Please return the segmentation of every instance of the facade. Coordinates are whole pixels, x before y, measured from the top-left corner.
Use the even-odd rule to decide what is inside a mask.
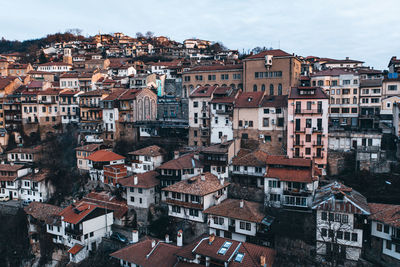
[[[328,137],[328,97],[324,91],[318,87],[299,87],[297,88],[292,88],[288,100],[288,111],[287,154],[289,158],[305,158],[314,159],[319,168],[326,169],[327,159]]]
[[[77,167],[79,171],[84,172],[88,172],[89,170],[89,165],[88,167],[89,160],[86,158],[96,151],[100,149],[101,145],[99,144],[89,144],[79,147],[75,148],[77,161]]]
[[[301,61],[295,56],[278,49],[276,50],[269,50],[263,51],[255,55],[251,55],[243,60],[243,76],[244,92],[264,92],[268,95],[288,95],[291,87],[299,86],[301,71]]]
[[[135,173],[142,173],[154,170],[160,166],[164,162],[164,158],[166,154],[166,151],[160,147],[155,145],[153,145],[134,151],[128,153],[131,157],[131,171]]]
[[[40,161],[42,154],[42,148],[44,148],[40,145],[30,148],[26,148],[20,147],[13,149],[7,152],[7,161],[10,162],[22,164],[28,164],[37,163]]]
[[[96,151],[92,153],[88,156],[86,158],[88,161],[88,165],[87,165],[89,169],[90,179],[94,181],[99,181],[103,183],[105,182],[104,177],[104,168],[105,166],[114,165],[123,165],[125,162],[125,157],[124,157],[113,152],[108,150],[96,150]]]
[[[24,200],[40,202],[45,202],[51,198],[55,191],[55,189],[50,180],[48,180],[49,176],[49,171],[45,169],[40,170],[35,168],[34,171],[25,176],[21,177],[20,180],[19,199]]]
[[[229,183],[222,178],[220,178],[210,173],[203,173],[182,181],[181,181],[162,189],[162,201],[168,205],[168,215],[177,218],[191,220],[189,221],[204,223],[206,220],[206,215],[202,212],[210,207],[218,204],[227,198]]]
[[[72,69],[72,65],[62,62],[49,62],[47,63],[46,63],[38,65],[37,71],[50,72],[56,72],[60,73],[63,72],[67,72],[71,70]]]
[[[251,151],[242,148],[232,160],[231,169],[231,177],[232,181],[241,185],[244,186],[264,188],[264,176],[266,168],[266,160],[268,156],[267,152],[261,150]]]
[[[358,261],[361,256],[363,249],[363,242],[366,228],[364,222],[370,214],[370,210],[366,200],[360,193],[338,182],[334,182],[320,188],[315,196],[312,208],[316,211],[316,239],[317,259],[320,258],[330,261],[344,262],[349,261]]]
[[[204,165],[204,172],[210,172],[215,175],[227,179],[229,176],[229,167],[231,163],[235,153],[235,145],[234,141],[226,141],[222,140],[225,141],[218,144],[212,145],[201,150],[201,153]]]
[[[18,200],[19,198],[20,200],[21,178],[27,175],[31,172],[31,169],[23,166],[24,165],[17,165],[12,163],[10,164],[0,164],[0,195],[6,197],[8,196],[10,200],[14,199]]]

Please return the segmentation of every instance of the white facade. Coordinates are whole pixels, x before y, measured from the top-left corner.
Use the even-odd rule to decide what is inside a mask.
[[[400,260],[400,244],[395,244],[391,242],[392,240],[392,236],[396,236],[399,238],[397,235],[397,228],[388,225],[384,225],[384,224],[376,221],[372,221],[371,224],[371,235],[376,237],[382,240],[382,253],[386,255],[394,258],[398,260]],[[396,250],[396,246],[398,247]]]
[[[367,149],[373,147],[381,148],[381,144],[382,134],[367,133],[347,132],[340,133],[342,132],[334,132],[329,134],[329,149],[336,151],[343,151],[347,152],[355,148],[365,148]]]
[[[149,208],[150,206],[151,205],[156,203],[157,194],[155,188],[156,187],[147,188],[127,187],[126,192],[127,200],[127,204],[130,206],[141,208]]]
[[[130,168],[130,171],[137,173],[144,173],[148,171],[154,170],[158,167],[163,163],[163,156],[161,155],[153,157],[149,156],[139,155],[137,160],[133,160],[132,164]]]
[[[220,216],[209,215],[209,233],[214,234],[218,236],[217,233],[218,231],[220,237],[225,237],[225,232],[231,232],[232,239],[241,242],[246,242],[246,236],[256,236],[257,228],[257,224],[253,222],[246,221],[234,219],[229,218]]]
[[[21,185],[19,191],[19,198],[22,200],[27,200],[41,202],[46,202],[51,196],[54,192],[55,190],[51,183],[44,180],[37,182],[27,179],[21,178]]]
[[[67,72],[71,70],[72,68],[72,66],[68,64],[42,64],[44,65],[39,65],[37,70],[39,71],[50,72]]]
[[[230,105],[219,103],[213,103],[211,106],[211,117],[210,122],[211,128],[211,133],[210,140],[211,144],[220,143],[222,142],[222,137],[226,135],[226,141],[229,141],[233,139],[233,107]]]
[[[89,160],[87,165],[89,169],[90,179],[94,181],[101,181],[103,184],[104,182],[104,173],[103,169],[95,169],[93,166],[93,162],[90,160]],[[103,165],[115,165],[124,164],[126,160],[122,159],[121,160],[117,160],[111,161]]]

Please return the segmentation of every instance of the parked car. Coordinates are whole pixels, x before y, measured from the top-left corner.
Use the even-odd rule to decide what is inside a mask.
[[[111,236],[111,239],[113,239],[123,243],[129,243],[129,240],[123,235],[117,232],[113,232]]]
[[[10,199],[10,197],[8,196],[0,196],[0,202],[9,201]]]
[[[31,200],[23,200],[22,204],[23,206],[27,206],[33,201]]]

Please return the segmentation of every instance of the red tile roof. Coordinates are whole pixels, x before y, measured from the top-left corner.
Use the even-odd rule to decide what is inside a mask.
[[[62,216],[64,221],[72,224],[76,224],[80,222],[81,221],[92,212],[97,208],[99,208],[98,206],[93,204],[94,203],[87,203],[83,201],[80,202],[69,206],[62,210],[60,214],[58,215]]]
[[[311,74],[311,77],[328,76],[335,76],[351,74],[355,75],[356,73],[355,71],[341,68],[331,68],[333,69],[320,70],[322,71],[315,72]]]
[[[312,175],[312,171],[309,169],[298,169],[280,168],[268,167],[266,171],[265,177],[270,178],[276,178],[282,181],[293,182],[311,183],[314,181],[318,180],[318,177]]]
[[[160,242],[157,243],[153,249],[152,246],[152,239],[145,239],[135,244],[128,246],[117,251],[109,255],[112,257],[123,260],[128,262],[133,263],[139,266],[148,267],[162,266],[165,267],[173,267],[177,263],[177,259],[175,255],[174,255],[180,248],[174,245]]]
[[[126,158],[113,152],[108,150],[97,150],[86,158],[87,159],[96,162],[106,162],[120,160],[124,159]]]
[[[129,209],[127,204],[126,201],[118,200],[117,201],[116,197],[105,191],[101,191],[103,192],[91,192],[81,200],[87,203],[91,203],[108,210],[112,210],[114,212],[113,216],[118,219],[120,219],[126,215]]]
[[[151,188],[160,184],[160,180],[156,178],[159,174],[155,171],[148,171],[148,172],[136,174],[125,178],[119,179],[119,183],[123,186],[126,187],[147,188]],[[135,175],[137,176],[137,180],[138,180],[137,184],[134,184],[134,179]]]
[[[43,169],[36,173],[34,171],[33,173],[29,173],[29,174],[21,178],[21,179],[26,180],[30,180],[36,182],[40,182],[44,180],[49,177],[50,170],[48,169]]]
[[[198,97],[211,97],[214,91],[217,87],[218,86],[200,86],[192,92],[190,96],[191,98]]]
[[[240,108],[255,108],[259,107],[263,98],[264,94],[264,92],[241,92],[238,96],[235,101],[235,107]]]
[[[202,213],[230,218],[252,222],[259,223],[262,221],[265,216],[263,212],[263,204],[244,200],[234,199],[227,199],[218,204],[207,209]],[[240,202],[243,201],[243,207],[240,207]]]
[[[229,186],[230,183],[226,181],[222,184],[218,177],[208,172],[203,174],[195,176],[186,180],[180,181],[161,190],[166,191],[175,192],[194,195],[200,196],[204,196],[217,191],[226,187]],[[203,181],[202,176],[205,176]]]
[[[292,87],[289,95],[288,99],[329,99],[329,98],[325,91],[319,87]],[[302,91],[314,91],[314,93],[312,94],[303,94],[299,93]]]
[[[369,206],[371,214],[369,217],[370,220],[378,221],[387,225],[389,225],[393,227],[400,228],[400,205],[383,204],[379,203],[368,203]]]
[[[266,161],[269,155],[265,151],[259,150],[247,153],[238,153],[238,155],[232,159],[232,165],[241,166],[246,166],[265,167],[266,165]]]
[[[74,255],[76,254],[84,248],[83,246],[79,244],[75,244],[72,248],[68,250],[68,253],[70,253]]]
[[[263,51],[257,54],[249,56],[243,60],[252,59],[258,59],[265,58],[266,55],[271,55],[274,57],[285,57],[294,56],[282,50],[278,49],[272,49],[274,50],[269,50]]]
[[[44,222],[48,224],[52,224],[53,226],[53,222],[58,220],[59,218],[59,214],[62,210],[62,208],[54,205],[34,201],[24,208],[24,211],[36,219]]]
[[[262,100],[261,105],[261,107],[270,107],[283,108],[287,108],[287,96],[273,96],[265,95]]]
[[[92,152],[99,149],[102,146],[99,144],[89,144],[87,145],[86,145],[75,148],[75,150],[83,151]]]
[[[162,155],[166,153],[162,148],[156,145],[152,145],[132,152],[129,152],[130,155],[137,155],[154,157]]]
[[[312,166],[312,161],[311,159],[295,158],[289,158],[285,156],[275,155],[270,155],[266,160],[266,164],[271,165],[276,165],[293,166],[304,167],[308,167]]]
[[[194,154],[192,153],[193,154],[188,154],[181,156],[177,159],[173,159],[165,163],[158,167],[158,169],[171,169],[180,170],[185,169],[202,168],[203,166],[202,162],[199,160],[194,158]]]

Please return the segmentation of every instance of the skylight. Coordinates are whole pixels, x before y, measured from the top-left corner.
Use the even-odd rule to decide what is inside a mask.
[[[223,245],[221,247],[218,252],[218,254],[225,255],[225,254],[232,244],[233,243],[229,241],[225,241]]]
[[[236,256],[234,261],[237,262],[241,263],[244,257],[244,254],[242,253],[238,253]]]

